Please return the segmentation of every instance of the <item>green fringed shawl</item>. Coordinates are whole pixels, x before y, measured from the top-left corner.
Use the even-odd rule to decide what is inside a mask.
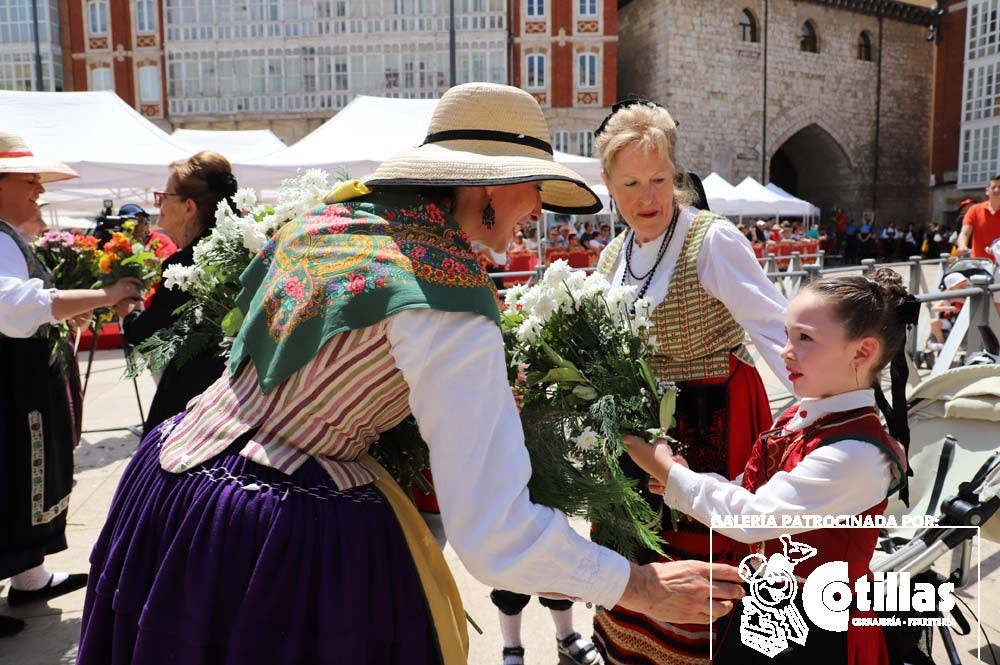
[[[338,333],[373,325],[398,312],[418,308],[481,314],[499,324],[499,310],[495,288],[455,220],[428,199],[406,192],[377,191],[359,199],[317,206],[309,213],[284,225],[241,275],[243,289],[236,301],[245,318],[232,348],[229,373],[234,374],[248,357],[254,362],[262,390],[267,393],[313,358],[323,344]]]

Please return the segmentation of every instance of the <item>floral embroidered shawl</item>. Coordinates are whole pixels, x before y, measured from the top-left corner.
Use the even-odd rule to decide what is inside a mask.
[[[400,311],[415,308],[470,312],[485,316],[500,324],[496,290],[456,221],[428,199],[409,192],[381,190],[353,200],[316,206],[311,212],[284,225],[251,263],[240,278],[244,288],[236,301],[245,318],[232,349],[229,372],[233,375],[247,358],[252,359],[265,394],[313,358],[325,342],[338,333],[370,326]]]

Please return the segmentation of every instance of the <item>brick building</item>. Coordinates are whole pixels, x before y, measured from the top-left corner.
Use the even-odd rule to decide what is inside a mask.
[[[111,90],[147,117],[164,126],[166,107],[164,100],[165,90],[163,72],[163,34],[159,0],[63,0],[63,23],[67,44],[66,54],[67,90]]]
[[[543,107],[552,132],[555,149],[588,156],[593,154],[593,132],[617,98],[618,36],[617,5],[615,0],[517,0],[511,2],[511,84],[531,92]]]
[[[927,222],[933,44],[926,39],[934,17],[926,3],[853,0],[706,0],[696,3],[679,0],[622,0],[619,12],[619,90],[645,95],[666,105],[680,123],[679,155],[682,165],[702,175],[714,171],[734,183],[748,176],[773,182],[820,206],[826,217],[834,206],[842,206],[853,218],[874,209],[882,220],[920,223]]]

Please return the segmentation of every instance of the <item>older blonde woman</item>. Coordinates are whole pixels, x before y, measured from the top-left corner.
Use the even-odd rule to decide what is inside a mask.
[[[761,356],[778,376],[788,379],[779,353],[785,342],[784,321],[786,301],[764,275],[745,236],[728,220],[691,206],[695,198],[676,156],[677,128],[667,109],[646,101],[619,103],[595,134],[606,186],[628,228],[603,250],[598,269],[614,283],[637,286],[636,296],[652,300],[658,345],[652,365],[656,378],[680,383],[676,427],[670,432],[694,470],[735,477],[743,468],[756,435],[772,423],[767,394],[744,343],[747,332]],[[620,606],[595,614],[596,639],[608,663],[688,664],[708,659],[710,627],[672,624]],[[708,529],[693,520],[682,517],[676,531],[664,524],[667,554],[678,560],[707,560],[709,551]],[[623,459],[624,466],[639,479],[648,478],[631,460]],[[658,507],[663,499],[651,491],[646,498]],[[655,561],[653,552],[645,552],[639,560]]]
[[[141,283],[127,278],[100,290],[61,290],[53,288],[52,275],[36,257],[29,242],[45,228],[36,199],[45,191],[44,183],[78,177],[67,165],[37,158],[19,135],[0,131],[0,578],[12,578],[6,601],[13,606],[43,601],[78,589],[87,582],[84,574],[51,573],[44,565],[44,556],[66,549],[66,516],[73,477],[73,449],[79,435],[79,407],[67,381],[76,361],[55,325],[80,316],[88,321],[93,308],[120,305],[122,313],[140,297]],[[0,637],[20,631],[23,621],[0,616]]]
[[[451,88],[437,104],[424,145],[382,163],[366,184],[343,184],[309,214],[284,226],[244,273],[240,305],[246,313],[227,372],[182,413],[149,433],[126,471],[91,560],[93,567],[83,620],[78,664],[359,663],[412,665],[466,662],[465,615],[440,550],[410,502],[364,452],[384,432],[412,413],[427,444],[444,528],[467,568],[488,585],[530,593],[580,598],[607,605],[619,604],[664,620],[707,621],[709,611],[726,612],[741,594],[733,567],[690,562],[638,566],[574,534],[563,515],[530,502],[526,486],[531,470],[507,376],[495,294],[471,247],[472,241],[503,252],[516,225],[538,221],[543,206],[560,212],[594,212],[601,204],[575,173],[553,161],[549,131],[540,108],[531,95],[512,87],[478,83]],[[708,604],[708,570],[714,571],[714,607]]]

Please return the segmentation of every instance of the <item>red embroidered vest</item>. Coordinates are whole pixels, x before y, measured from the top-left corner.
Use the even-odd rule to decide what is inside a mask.
[[[777,420],[773,429],[761,433],[754,445],[744,472],[743,486],[753,493],[779,471],[790,471],[810,453],[825,445],[848,439],[866,441],[876,446],[898,465],[899,464],[875,408],[869,407],[828,414],[799,431],[784,433],[783,428],[798,411],[797,404],[782,414]],[[853,529],[821,528],[792,536],[793,540],[805,543],[817,549],[816,555],[799,563],[794,570],[798,577],[805,577],[821,564],[831,561],[847,561],[851,581],[868,574],[871,556],[877,543],[878,527]],[[782,543],[777,539],[761,543],[760,548],[765,556],[782,551]],[[859,517],[882,515],[888,502],[884,500],[861,513]]]

